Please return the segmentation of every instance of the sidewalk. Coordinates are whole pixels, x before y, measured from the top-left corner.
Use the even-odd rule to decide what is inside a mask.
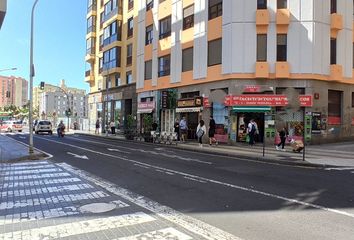
[[[34,149],[34,153],[31,157],[28,152],[28,147],[21,143],[11,138],[6,136],[0,135],[0,163],[3,162],[9,162],[33,159],[40,159],[46,156],[45,154]]]
[[[286,151],[284,152],[276,150],[274,146],[265,146],[265,155],[263,158],[263,148],[262,144],[257,144],[252,147],[246,144],[241,143],[233,146],[227,145],[210,146],[205,143],[201,149],[196,141],[192,141],[185,143],[180,143],[176,145],[163,145],[169,147],[173,147],[190,151],[221,155],[225,156],[238,157],[263,161],[273,162],[292,165],[317,166],[331,166],[350,167],[354,167],[354,142],[333,143],[329,144],[307,146],[305,152],[305,161],[303,161],[303,153],[294,153],[290,146],[286,146]],[[119,135],[113,136],[109,134],[108,137],[104,134],[95,135],[94,132],[75,131],[76,134],[92,135],[110,139],[125,140],[126,142],[124,135]]]

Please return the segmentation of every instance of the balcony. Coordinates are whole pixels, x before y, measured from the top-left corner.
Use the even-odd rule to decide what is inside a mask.
[[[338,31],[342,30],[343,28],[343,16],[339,14],[335,13],[332,13],[331,16],[331,37],[336,39]]]
[[[255,77],[258,78],[269,78],[269,64],[266,62],[256,62],[256,66]]]
[[[269,24],[269,11],[266,9],[258,9],[256,12],[256,23],[257,27],[260,26],[268,26]]]
[[[87,28],[87,34],[94,33],[95,33],[96,26],[94,25],[93,25]]]
[[[107,21],[113,17],[114,16],[118,14],[119,7],[118,9],[118,7],[114,9],[106,15],[103,16],[103,23]]]
[[[94,81],[94,75],[92,71],[90,70],[89,70],[85,72],[85,82],[91,83],[90,82]]]
[[[114,42],[122,40],[121,39],[121,37],[116,34],[112,35],[109,37],[103,40],[102,48],[103,48],[109,45]]]
[[[97,13],[97,6],[98,5],[94,4],[90,6],[89,6],[87,10],[87,14],[90,15],[96,15]]]
[[[91,63],[91,64],[95,62],[95,53],[93,48],[90,49],[89,50],[88,48],[87,53],[85,57],[85,61]]]
[[[338,80],[336,81],[342,80],[343,76],[343,73],[342,66],[337,64],[332,64],[334,65],[330,65],[330,80]]]
[[[279,78],[289,78],[290,76],[289,63],[287,62],[276,62],[276,76],[274,77]]]
[[[290,13],[289,9],[277,9],[276,16],[276,24],[279,25],[286,25],[286,26],[290,24]]]

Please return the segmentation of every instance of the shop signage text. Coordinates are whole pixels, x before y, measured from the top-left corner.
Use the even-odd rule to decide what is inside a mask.
[[[195,107],[201,107],[203,102],[202,97],[195,97],[197,98],[189,99],[181,99],[177,101],[177,106],[178,108]]]
[[[225,105],[228,106],[287,106],[289,103],[288,98],[284,95],[241,95],[235,96],[229,95],[225,97]],[[310,95],[303,95],[299,96],[300,105],[303,107],[311,107],[313,104],[312,96]]]
[[[154,109],[155,107],[155,102],[153,101],[151,102],[142,102],[138,103],[138,109],[142,110],[147,109]]]
[[[203,100],[203,107],[210,108],[211,106],[210,102],[209,101],[209,97],[204,97]]]

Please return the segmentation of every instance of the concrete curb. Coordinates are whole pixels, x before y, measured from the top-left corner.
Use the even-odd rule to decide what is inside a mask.
[[[150,147],[151,145],[158,146],[162,146],[191,152],[195,152],[213,155],[218,156],[222,156],[238,158],[242,158],[248,160],[260,162],[272,163],[277,164],[289,166],[296,166],[314,168],[338,168],[343,166],[332,165],[326,164],[319,164],[307,162],[299,161],[274,160],[268,157],[260,157],[250,156],[239,154],[234,154],[221,152],[217,152],[210,150],[206,148],[192,148],[181,145],[163,145],[155,143],[149,143],[140,141],[121,139],[113,137],[107,136],[98,135],[94,135],[86,133],[76,133],[79,135],[89,136],[94,137],[107,139],[124,142],[131,142],[140,143]]]

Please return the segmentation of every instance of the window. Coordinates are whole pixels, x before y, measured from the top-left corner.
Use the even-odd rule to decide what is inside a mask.
[[[267,9],[267,0],[257,0],[257,9]]]
[[[287,9],[287,0],[277,0],[277,9]]]
[[[162,39],[167,37],[171,35],[171,16],[169,16],[159,21],[159,39]]]
[[[219,39],[211,41],[208,44],[208,66],[211,66],[221,64],[222,60],[222,39]]]
[[[165,55],[167,56],[160,57],[158,60],[158,77],[160,77],[170,75],[170,55]]]
[[[259,62],[263,62],[267,61],[267,35],[265,34],[257,34],[257,61]]]
[[[95,50],[95,38],[94,38],[90,37],[92,38],[87,39],[86,44],[86,54],[94,54]]]
[[[126,84],[130,84],[133,82],[132,79],[133,81],[132,76],[132,71],[128,71],[127,73],[126,71]]]
[[[115,47],[113,48],[108,50],[103,53],[103,70],[106,70],[117,67],[120,67],[120,60],[121,48],[119,47]]]
[[[153,25],[149,25],[151,26],[147,26],[146,29],[145,41],[145,45],[148,45],[152,43],[153,39]]]
[[[129,38],[133,36],[133,17],[132,17],[128,19],[128,26],[127,37]]]
[[[216,18],[220,16],[222,16],[222,0],[209,0],[209,20]]]
[[[106,46],[116,41],[120,41],[121,39],[121,21],[114,21],[104,29],[103,34],[103,46]]]
[[[147,0],[146,3],[146,11],[148,11],[153,8],[153,0]]]
[[[110,77],[106,77],[106,82],[107,80],[106,86],[108,89],[112,88],[112,83],[111,79],[108,78]]]
[[[192,48],[188,48],[183,50],[182,53],[182,71],[184,72],[188,71],[193,70],[193,46]]]
[[[328,124],[331,125],[340,125],[342,122],[342,118],[341,120],[342,114],[342,92],[340,91],[328,90]]]
[[[133,46],[134,45],[131,44],[127,45],[127,65],[131,65],[132,63],[132,56]]]
[[[99,38],[99,50],[101,51],[103,47],[103,41],[104,37],[102,33]]]
[[[122,0],[113,0],[109,1],[104,5],[104,9],[103,22],[110,19],[112,17],[116,14],[122,12]]]
[[[134,0],[128,0],[128,10],[129,10],[133,9],[134,5]]]
[[[88,12],[89,12],[95,9],[96,7],[96,0],[88,0]]]
[[[99,72],[100,74],[103,70],[103,58],[99,58]]]
[[[277,61],[287,61],[287,35],[285,34],[278,34],[277,37]]]
[[[144,78],[145,80],[152,79],[152,60],[148,60],[150,61],[146,61],[145,64],[145,69]]]
[[[95,16],[90,16],[87,20],[87,33],[93,32],[95,29],[95,24],[96,20]]]
[[[337,63],[337,56],[336,52],[337,48],[337,43],[336,39],[332,38],[330,42],[330,64],[333,65]]]
[[[194,5],[191,5],[183,10],[183,30],[189,29],[190,28],[194,26]]]
[[[332,14],[333,13],[337,13],[337,0],[330,0],[330,13]]]
[[[118,87],[122,84],[121,83],[120,73],[116,73],[115,76],[115,86]]]

